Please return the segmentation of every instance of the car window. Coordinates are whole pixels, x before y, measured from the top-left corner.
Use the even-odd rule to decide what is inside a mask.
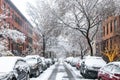
[[[41,62],[41,59],[39,58],[36,59],[38,60],[36,61]]]
[[[116,65],[114,65],[113,68],[112,72],[116,73],[120,73],[120,66]]]
[[[22,66],[26,64],[27,63],[23,60],[18,60],[15,65],[16,66]]]
[[[111,72],[113,67],[112,64],[110,64],[104,67],[105,72],[106,71]]]

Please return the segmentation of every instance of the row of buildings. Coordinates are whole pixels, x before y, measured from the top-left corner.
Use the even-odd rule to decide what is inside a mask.
[[[36,50],[38,53],[41,49],[40,45],[36,43],[38,42],[40,38],[38,34],[34,31],[33,30],[34,27],[30,24],[30,23],[24,16],[16,7],[12,2],[11,0],[0,0],[0,14],[4,14],[7,12],[3,10],[6,9],[8,10],[8,14],[6,15],[10,18],[5,18],[2,22],[6,23],[8,24],[10,29],[14,29],[19,31],[25,34],[26,38],[25,42],[23,43],[17,43],[11,40],[9,40],[9,42],[8,49],[15,55],[25,55],[30,53],[28,52],[32,52],[36,53]]]
[[[101,26],[96,36],[96,51],[97,55],[102,55],[103,54],[103,56],[106,50],[107,52],[105,53],[110,53],[106,56],[109,57],[111,57],[109,56],[113,57],[113,60],[117,58],[119,58],[120,50],[120,15],[118,16],[111,16],[106,19],[102,22],[102,28]],[[100,54],[101,52],[102,54]],[[113,54],[115,55],[112,55]]]

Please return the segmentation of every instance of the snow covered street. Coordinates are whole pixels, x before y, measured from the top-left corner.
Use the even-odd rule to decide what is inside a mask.
[[[32,80],[91,80],[89,79],[84,79],[80,74],[79,70],[78,70],[74,67],[73,67],[70,65],[66,63],[61,61],[62,62],[58,62],[50,67],[39,76],[40,77],[34,78],[29,79]]]

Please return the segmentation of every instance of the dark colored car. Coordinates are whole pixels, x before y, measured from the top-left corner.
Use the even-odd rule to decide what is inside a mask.
[[[81,75],[85,78],[97,78],[98,72],[99,69],[105,65],[106,65],[106,62],[100,57],[91,56],[86,58],[82,61],[81,65],[80,70]]]
[[[100,69],[98,73],[98,80],[120,80],[120,62],[111,62],[109,63]]]
[[[38,77],[40,74],[41,73],[43,72],[42,65],[42,63],[40,62],[42,62],[39,55],[29,55],[25,57],[26,62],[29,64],[30,68],[30,76],[33,76]]]
[[[26,60],[24,60],[20,57],[0,57],[0,80],[29,80],[29,73],[30,69],[28,65],[25,61]]]

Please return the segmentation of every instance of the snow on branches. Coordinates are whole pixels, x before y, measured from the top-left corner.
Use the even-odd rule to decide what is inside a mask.
[[[10,29],[1,29],[0,32],[0,36],[1,34],[4,38],[8,38],[11,39],[17,43],[18,41],[22,43],[25,42],[25,35],[19,31]]]

